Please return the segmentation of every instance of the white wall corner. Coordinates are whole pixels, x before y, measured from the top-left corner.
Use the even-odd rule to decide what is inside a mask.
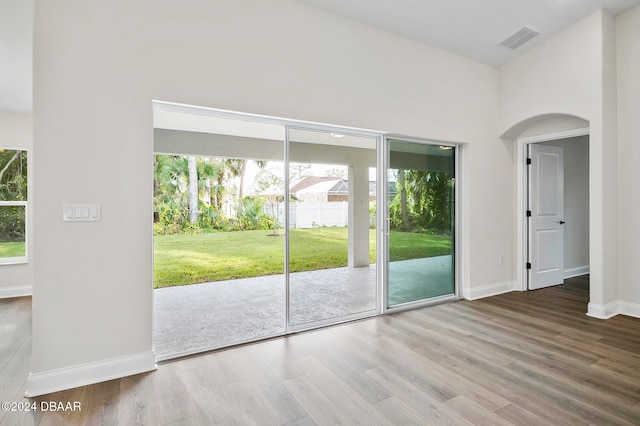
[[[590,269],[589,265],[585,265],[583,266],[566,269],[564,271],[564,279],[585,275],[590,273]]]
[[[504,281],[506,282],[496,283],[474,288],[463,288],[463,298],[470,300],[475,300],[483,298],[497,295],[509,292],[514,291],[515,287],[515,281]]]
[[[17,286],[0,288],[0,299],[9,298],[29,296],[32,296],[32,285],[26,285],[24,286]]]
[[[588,303],[588,308],[587,315],[594,318],[603,319],[608,319],[619,314],[620,312],[619,305],[619,301],[614,301],[616,302],[611,302],[605,305],[600,305],[592,303]]]
[[[33,397],[101,382],[156,370],[155,353],[152,351],[123,357],[39,373],[30,373],[27,382],[26,397]]]

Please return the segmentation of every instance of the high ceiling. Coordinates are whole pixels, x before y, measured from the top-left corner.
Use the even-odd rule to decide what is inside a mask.
[[[298,2],[313,6],[397,35],[446,50],[496,67],[506,63],[537,44],[602,8],[615,15],[635,5],[640,4],[640,0],[297,0]],[[501,42],[525,26],[534,30],[540,34],[515,50],[500,46]]]
[[[640,4],[640,0],[295,0],[302,3],[420,42],[446,50],[494,66],[502,65],[539,43],[587,16],[601,7],[615,15],[635,5]],[[33,0],[0,0],[0,110],[20,111],[27,112],[32,110],[32,56]],[[513,51],[498,44],[505,39],[526,25],[540,34]]]

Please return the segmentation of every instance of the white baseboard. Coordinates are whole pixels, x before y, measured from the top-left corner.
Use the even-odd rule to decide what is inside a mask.
[[[578,276],[585,275],[590,273],[590,267],[589,265],[585,265],[583,266],[566,269],[564,271],[564,279],[570,278]]]
[[[602,305],[591,303],[588,304],[588,308],[587,315],[594,318],[603,319],[608,319],[618,314],[619,313],[618,306],[618,302],[611,302],[605,305]]]
[[[27,285],[23,286],[4,287],[4,288],[0,287],[0,299],[9,298],[29,296],[33,295],[32,294],[32,285]]]
[[[598,305],[590,303],[588,305],[588,310],[587,315],[595,318],[604,319],[608,319],[620,314],[636,318],[640,318],[640,304],[621,301],[614,301],[616,302],[611,302],[605,305]]]
[[[621,301],[619,303],[619,310],[620,314],[637,318],[640,318],[640,304]]]
[[[78,387],[102,382],[145,372],[156,370],[155,355],[153,351],[149,352],[97,362],[38,373],[30,373],[27,379],[26,397],[33,397]]]
[[[507,281],[505,282],[498,283],[472,288],[463,288],[462,296],[466,299],[471,300],[475,300],[483,298],[497,295],[509,292],[514,291],[515,287],[515,281]]]

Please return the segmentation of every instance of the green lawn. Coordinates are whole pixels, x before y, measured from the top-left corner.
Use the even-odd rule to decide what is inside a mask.
[[[159,235],[154,237],[154,280],[156,288],[238,278],[243,278],[284,273],[284,236],[269,236],[270,231],[242,231],[240,232],[221,232],[190,235]],[[290,270],[294,272],[347,266],[347,228],[291,229],[290,248]],[[391,260],[400,260],[449,254],[451,250],[450,238],[446,237],[412,233],[391,232]],[[375,264],[375,230],[370,230],[370,261]]]
[[[15,257],[20,257],[25,256],[25,242],[0,242],[0,258]]]
[[[452,254],[451,236],[430,235],[407,232],[392,231],[390,235],[390,260],[395,261],[422,258]]]

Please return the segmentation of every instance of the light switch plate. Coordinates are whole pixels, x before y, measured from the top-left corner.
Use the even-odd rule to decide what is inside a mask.
[[[101,220],[100,208],[100,204],[64,204],[62,210],[62,220],[65,222],[97,222]]]

